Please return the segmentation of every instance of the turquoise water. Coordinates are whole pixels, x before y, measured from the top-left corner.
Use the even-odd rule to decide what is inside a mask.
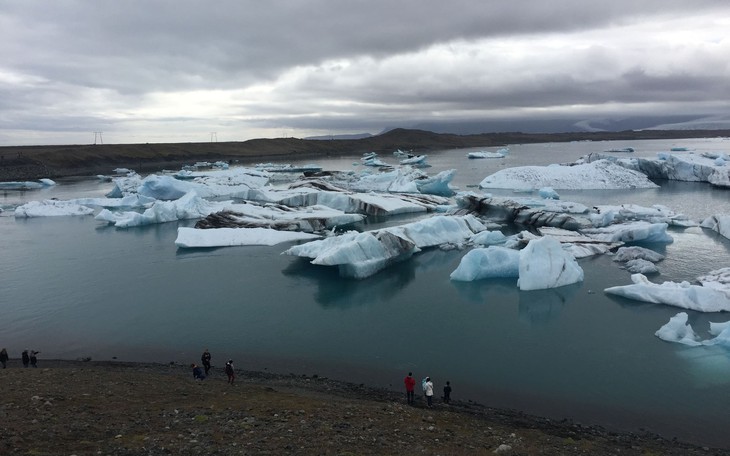
[[[557,418],[565,417],[627,429],[642,428],[713,445],[730,445],[726,432],[730,402],[730,351],[719,348],[690,348],[661,341],[652,334],[680,309],[605,296],[603,288],[629,283],[629,274],[605,256],[580,260],[586,276],[583,283],[552,290],[519,292],[513,280],[491,280],[453,284],[448,278],[465,252],[429,250],[363,281],[340,279],[334,269],[313,266],[302,259],[280,255],[288,246],[179,250],[174,245],[177,227],[193,225],[192,221],[119,231],[88,218],[13,219],[9,210],[0,216],[0,313],[3,323],[0,342],[15,358],[25,348],[41,350],[42,358],[78,358],[195,362],[204,348],[210,348],[215,366],[232,357],[239,368],[314,374],[398,389],[406,372],[433,377],[438,392],[449,379],[456,399],[471,399],[487,405],[514,408]],[[595,204],[634,203],[647,205],[661,203],[699,219],[716,212],[730,213],[727,192],[702,184],[663,182],[660,189],[601,192],[560,192],[563,199]],[[588,151],[619,147],[620,143],[571,143],[567,145],[512,146],[509,161],[467,160],[465,151],[431,154],[432,171],[459,168],[456,183],[463,188],[478,182],[495,168],[533,162],[540,164],[569,161]],[[672,231],[674,244],[652,247],[667,255],[655,280],[687,280],[730,263],[730,241],[710,232],[698,228]],[[75,179],[43,192],[0,193],[0,203],[6,208],[23,201],[53,197],[65,198],[105,194],[110,184]],[[730,321],[730,314],[690,313],[691,322],[700,335],[709,327],[709,321]],[[653,153],[669,142],[634,142],[624,145]],[[353,157],[317,163],[329,168],[352,169]],[[691,143],[716,150],[727,143],[712,141]]]

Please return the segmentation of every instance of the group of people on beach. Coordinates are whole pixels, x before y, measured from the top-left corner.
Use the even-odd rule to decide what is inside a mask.
[[[41,351],[29,350],[24,350],[22,353],[21,358],[23,366],[26,368],[30,366],[37,368],[37,356]],[[2,364],[2,368],[5,369],[9,360],[10,359],[6,348],[2,348],[0,351],[0,364]]]
[[[201,356],[201,364],[203,365],[203,369],[195,363],[191,364],[193,376],[195,380],[203,380],[209,375],[211,368],[211,361],[212,357],[210,351],[206,348]],[[235,370],[233,364],[233,360],[229,359],[226,363],[225,368],[225,372],[227,376],[229,384],[233,384],[235,380]]]
[[[415,389],[416,381],[411,371],[404,379],[404,383],[406,391],[407,403],[410,405],[414,405],[415,401]],[[427,407],[431,408],[433,405],[434,385],[430,377],[426,376],[422,381],[422,387],[427,403]],[[449,381],[447,381],[443,389],[443,395],[442,399],[445,404],[450,404],[450,396],[452,389]]]

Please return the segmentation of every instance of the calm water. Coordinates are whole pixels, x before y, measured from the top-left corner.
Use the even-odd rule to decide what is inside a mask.
[[[177,227],[193,225],[194,221],[123,230],[113,229],[88,217],[16,220],[9,209],[0,216],[0,310],[3,322],[0,343],[16,358],[24,348],[41,350],[41,358],[91,358],[169,362],[196,362],[203,348],[211,348],[214,365],[220,366],[231,356],[239,368],[315,374],[398,389],[407,370],[419,377],[431,375],[439,391],[447,379],[454,385],[454,397],[561,418],[566,417],[622,428],[643,428],[713,445],[730,445],[725,429],[730,425],[730,351],[719,348],[690,348],[661,341],[652,334],[680,309],[605,296],[605,287],[630,283],[629,274],[606,256],[580,260],[586,274],[584,283],[552,290],[519,292],[513,280],[489,280],[472,283],[452,283],[448,278],[465,252],[425,251],[410,260],[362,281],[340,279],[334,269],[315,267],[304,260],[280,255],[288,246],[179,250],[174,245]],[[465,151],[445,151],[429,155],[430,173],[457,167],[456,184],[465,189],[502,167],[571,161],[588,152],[630,146],[646,157],[678,144],[695,150],[730,151],[730,142],[717,140],[685,140],[523,145],[511,146],[509,157],[499,160],[467,160]],[[660,203],[699,219],[715,213],[730,213],[728,193],[703,184],[661,182],[661,189],[621,191],[560,192],[562,199],[591,204],[635,203],[646,205]],[[655,280],[692,280],[698,275],[730,264],[730,240],[697,228],[672,231],[674,244],[651,247],[667,255]],[[0,205],[7,208],[29,200],[103,195],[111,185],[76,178],[44,191],[0,193]],[[711,321],[730,321],[730,314],[689,313],[696,331],[704,335]],[[330,169],[353,169],[358,157],[313,162]]]

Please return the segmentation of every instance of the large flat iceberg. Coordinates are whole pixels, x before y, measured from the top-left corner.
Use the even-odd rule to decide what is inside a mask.
[[[14,214],[16,218],[46,217],[53,216],[79,216],[92,215],[95,209],[72,202],[55,200],[44,200],[42,201],[32,201],[19,206],[15,210]]]
[[[536,189],[547,187],[566,190],[571,189],[613,189],[654,188],[659,187],[649,180],[646,175],[640,172],[625,168],[607,160],[569,166],[565,165],[531,166],[515,167],[501,170],[483,179],[479,185],[482,188],[519,189]]]
[[[630,276],[634,284],[628,285],[611,287],[603,290],[607,293],[616,295],[635,300],[653,303],[670,305],[690,310],[705,312],[711,312],[730,311],[730,298],[726,292],[710,287],[699,285],[693,285],[688,282],[665,282],[661,284],[652,283],[642,274],[637,273]]]
[[[200,229],[180,227],[174,244],[180,248],[201,248],[262,245],[270,246],[285,242],[317,239],[319,236],[309,233],[286,231],[281,231],[265,228],[232,228]]]

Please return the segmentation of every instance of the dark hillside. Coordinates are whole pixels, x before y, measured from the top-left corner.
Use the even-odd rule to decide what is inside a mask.
[[[439,134],[421,130],[395,129],[380,135],[359,139],[310,140],[293,138],[257,139],[241,142],[173,143],[80,145],[16,146],[0,147],[0,181],[22,180],[46,177],[53,178],[68,176],[107,174],[117,167],[125,167],[145,172],[168,168],[176,169],[185,164],[192,164],[198,161],[212,161],[225,160],[233,162],[255,163],[259,161],[303,159],[327,156],[356,156],[366,152],[390,153],[397,149],[413,151],[419,153],[437,150],[473,147],[491,147],[509,144],[587,140],[620,140],[663,139],[730,136],[730,130],[690,130],[672,131],[654,130],[615,132],[536,134],[514,132],[471,135]]]

